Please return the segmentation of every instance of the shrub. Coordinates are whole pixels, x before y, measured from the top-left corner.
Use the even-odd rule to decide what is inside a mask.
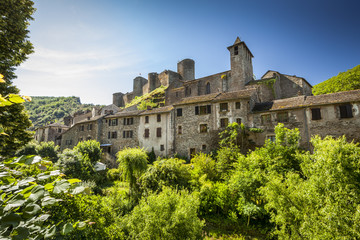
[[[140,201],[139,205],[135,207],[133,211],[123,219],[122,223],[124,227],[124,231],[132,239],[200,239],[201,237],[202,228],[204,224],[197,216],[197,212],[199,205],[198,199],[194,196],[183,190],[178,192],[169,188],[165,188],[160,194],[153,194]]]
[[[42,158],[50,160],[54,162],[56,162],[58,159],[58,152],[59,146],[55,146],[54,142],[50,141],[51,142],[41,142],[36,148],[37,152]]]
[[[101,159],[101,152],[100,143],[94,140],[90,140],[86,141],[82,141],[77,144],[78,145],[74,147],[74,151],[75,151],[81,154],[83,159],[87,159],[92,163],[90,164],[94,164],[97,162]]]

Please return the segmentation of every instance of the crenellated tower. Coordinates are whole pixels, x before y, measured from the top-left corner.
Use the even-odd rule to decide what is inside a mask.
[[[239,37],[237,37],[233,45],[226,48],[230,51],[231,72],[231,76],[228,80],[227,85],[228,83],[228,89],[231,89],[231,91],[235,91],[244,89],[246,84],[253,79],[253,73],[252,60],[253,56],[252,54],[246,45],[245,42],[241,41]]]

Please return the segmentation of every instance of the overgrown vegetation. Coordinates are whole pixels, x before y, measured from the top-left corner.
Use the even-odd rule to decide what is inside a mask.
[[[146,110],[148,107],[155,108],[163,106],[165,103],[165,90],[168,88],[164,86],[160,86],[151,92],[147,94],[141,95],[143,96],[137,96],[129,103],[124,107],[130,107],[136,105],[138,110]]]
[[[76,97],[32,97],[32,102],[25,102],[25,107],[33,124],[32,130],[45,125],[51,123],[55,122],[64,123],[63,118],[76,112],[84,112],[90,110],[94,107],[100,107],[99,105],[87,104],[81,104],[80,98]]]
[[[339,73],[338,75],[331,78],[314,86],[312,90],[313,94],[316,95],[332,93],[360,89],[360,65],[355,66],[355,67],[344,72]]]

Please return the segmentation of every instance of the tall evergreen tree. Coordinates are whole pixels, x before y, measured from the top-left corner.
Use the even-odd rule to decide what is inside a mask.
[[[11,84],[16,77],[14,72],[16,68],[27,59],[27,56],[33,52],[33,47],[29,40],[29,32],[28,28],[30,20],[33,20],[32,15],[34,13],[35,9],[31,0],[1,0],[0,9],[0,72],[4,77],[5,83],[0,83],[0,94],[3,96],[7,96],[10,94],[18,94],[20,90]],[[31,132],[25,130],[30,127],[31,123],[27,115],[24,111],[24,106],[21,104],[13,104],[9,106],[0,107],[0,123],[7,135],[0,135],[0,156],[7,156],[12,154],[20,147],[31,140],[32,136]]]

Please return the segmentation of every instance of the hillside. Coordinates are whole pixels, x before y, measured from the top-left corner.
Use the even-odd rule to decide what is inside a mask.
[[[32,102],[26,102],[25,107],[34,126],[30,129],[32,130],[36,129],[36,128],[47,124],[53,122],[63,122],[63,117],[67,116],[77,111],[82,110],[92,109],[95,105],[91,104],[82,104],[79,97],[46,97],[40,96],[42,97],[32,97]]]
[[[331,78],[323,82],[318,84],[313,87],[313,94],[316,95],[332,93],[351,90],[360,89],[360,65],[357,66],[344,72],[339,73],[338,75]]]

